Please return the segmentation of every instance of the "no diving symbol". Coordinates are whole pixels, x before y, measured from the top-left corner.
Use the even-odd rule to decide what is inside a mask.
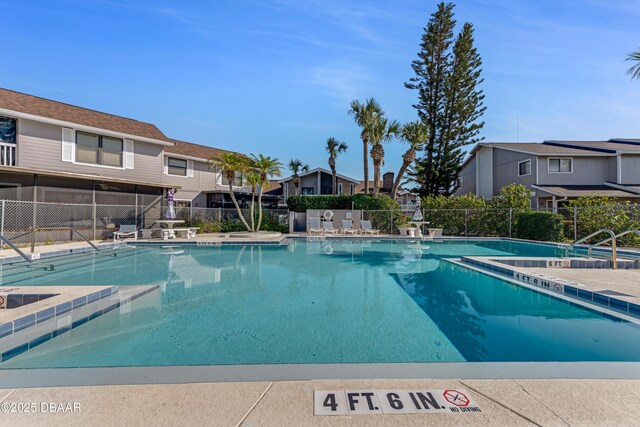
[[[470,402],[469,398],[464,394],[456,390],[444,390],[443,396],[448,402],[456,406],[460,407],[464,407],[468,406]]]
[[[562,292],[562,285],[556,283],[555,285],[554,283],[554,290],[557,292]]]

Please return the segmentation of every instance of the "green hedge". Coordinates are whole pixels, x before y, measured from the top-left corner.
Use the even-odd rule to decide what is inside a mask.
[[[342,210],[393,210],[400,209],[399,204],[386,195],[380,195],[376,197],[366,194],[359,194],[355,195],[339,195],[309,196],[305,195],[293,196],[288,196],[287,203],[289,209],[294,212],[305,212],[308,210],[325,210],[329,209]]]
[[[535,211],[531,212],[522,212],[517,215],[517,223],[515,237],[523,239],[543,241],[549,241],[560,242],[564,241],[564,232],[563,215],[551,212]]]
[[[348,195],[328,195],[324,196],[320,195],[316,196],[296,195],[287,197],[287,205],[290,210],[294,212],[305,212],[308,210],[322,210],[333,209],[337,210],[352,209],[352,196]]]
[[[355,194],[357,195],[315,196],[308,196],[304,195],[296,196],[290,196],[287,200],[287,204],[290,210],[294,212],[305,212],[308,210],[360,210],[365,211],[365,219],[371,220],[374,228],[382,230],[385,232],[396,231],[398,226],[402,223],[402,212],[399,204],[387,195],[381,195],[374,197],[368,194]]]

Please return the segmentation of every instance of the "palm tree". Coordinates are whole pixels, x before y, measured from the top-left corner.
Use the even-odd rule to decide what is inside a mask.
[[[299,174],[308,172],[309,168],[309,164],[303,164],[300,159],[291,159],[288,165],[289,170],[292,172],[293,178],[293,182],[295,189],[296,195],[299,195],[299,187],[301,180]]]
[[[627,60],[631,61],[635,61],[635,65],[634,65],[628,69],[627,74],[631,76],[632,79],[636,79],[640,80],[640,49],[628,55]]]
[[[255,231],[255,211],[254,206],[256,190],[257,187],[260,183],[260,175],[254,171],[251,171],[246,174],[246,179],[247,183],[251,186],[251,203],[250,207],[251,227],[251,231]]]
[[[367,98],[364,103],[361,103],[357,100],[353,100],[350,106],[349,115],[353,116],[354,120],[358,126],[362,129],[361,133],[361,137],[363,144],[363,156],[364,178],[364,189],[365,195],[369,190],[369,180],[368,173],[369,169],[368,158],[368,147],[371,135],[370,136],[371,127],[378,117],[384,114],[380,106],[374,98]]]
[[[400,126],[398,122],[394,120],[390,121],[381,115],[378,115],[370,130],[370,138],[372,145],[370,154],[373,161],[374,171],[373,181],[374,179],[373,195],[378,196],[379,192],[380,172],[385,153],[382,143],[389,141],[398,134],[400,130]]]
[[[247,158],[235,153],[222,153],[218,156],[209,160],[210,167],[214,168],[219,168],[228,181],[230,196],[237,210],[239,217],[249,232],[253,230],[252,229],[247,222],[244,217],[235,196],[232,186],[237,173],[244,173],[249,169],[248,166]]]
[[[259,231],[261,226],[263,214],[262,203],[263,190],[267,184],[270,177],[281,177],[283,164],[276,158],[273,158],[260,154],[256,156],[251,154],[252,163],[252,167],[259,178],[260,188],[258,199],[258,208],[259,212],[258,219],[255,231]]]
[[[326,149],[330,156],[328,161],[330,168],[332,172],[332,194],[335,195],[337,186],[336,182],[337,180],[336,165],[335,161],[337,156],[341,153],[346,152],[348,146],[343,142],[341,142],[332,137],[329,137],[326,142]]]
[[[416,154],[416,150],[419,150],[426,141],[428,137],[428,127],[418,120],[414,122],[410,122],[403,125],[400,132],[401,140],[407,142],[409,145],[409,149],[403,154],[403,162],[393,186],[391,197],[395,200],[402,179],[407,169],[415,160]]]

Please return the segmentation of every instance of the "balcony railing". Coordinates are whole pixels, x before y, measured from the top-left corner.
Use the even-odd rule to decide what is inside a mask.
[[[0,142],[0,166],[15,166],[16,162],[16,144]]]

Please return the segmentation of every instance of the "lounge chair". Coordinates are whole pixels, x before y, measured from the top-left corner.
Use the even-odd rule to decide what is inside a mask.
[[[309,228],[308,230],[309,234],[322,234],[325,232],[324,231],[321,226],[319,217],[310,217],[309,220]]]
[[[324,231],[326,235],[326,233],[335,234],[339,232],[339,229],[335,229],[333,226],[333,223],[329,221],[326,221],[322,223],[323,232]]]
[[[370,220],[361,220],[361,230],[366,234],[379,234],[379,230],[378,229],[374,229],[373,230],[372,225]]]
[[[354,229],[353,226],[353,221],[351,220],[342,220],[342,234],[358,234],[359,229]]]
[[[119,226],[119,230],[113,233],[113,237],[114,241],[119,239],[132,238],[137,241],[138,237],[138,230],[136,224],[124,224]]]

